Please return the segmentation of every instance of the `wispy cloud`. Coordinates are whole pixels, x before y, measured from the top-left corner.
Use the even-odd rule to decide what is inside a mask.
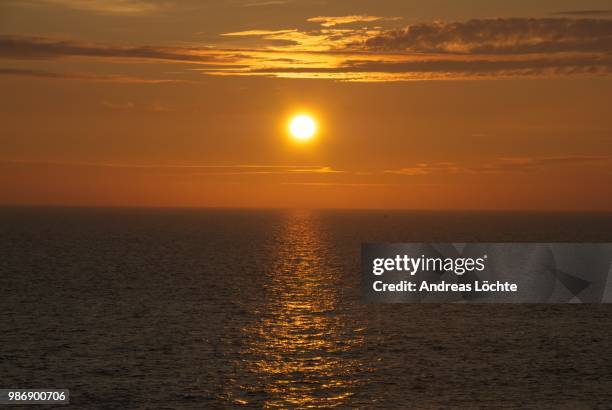
[[[76,56],[98,58],[136,59],[200,63],[199,62],[217,62],[226,61],[220,53],[214,53],[209,47],[183,47],[141,46],[133,47],[114,44],[95,44],[69,40],[65,40],[43,37],[0,35],[0,58],[23,59],[48,59]]]
[[[148,176],[170,176],[192,178],[228,177],[230,181],[234,177],[248,177],[260,181],[290,185],[324,187],[358,187],[403,185],[407,184],[438,183],[433,181],[451,181],[451,176],[471,178],[488,175],[492,176],[511,175],[535,175],[541,173],[568,171],[580,174],[599,173],[608,174],[612,161],[611,156],[590,156],[569,155],[545,157],[517,157],[499,158],[486,162],[469,163],[449,162],[424,162],[395,169],[362,171],[356,170],[339,170],[327,165],[246,164],[152,163],[93,162],[29,160],[0,160],[0,168],[15,167],[26,170],[37,170],[45,172],[54,172],[137,175]]]
[[[258,166],[249,165],[247,166],[216,166],[203,168],[204,172],[199,172],[200,175],[208,174],[209,175],[284,175],[307,174],[335,174],[344,172],[325,166],[308,166],[304,167],[286,166],[264,166],[266,165]]]
[[[419,163],[408,167],[404,167],[397,169],[386,170],[382,172],[387,174],[391,174],[413,176],[418,176],[441,172],[450,173],[454,173],[458,172],[462,169],[454,163],[450,162],[441,162],[432,164],[428,163]]]
[[[342,74],[359,79],[361,75],[376,74],[383,80],[386,73],[391,79],[419,80],[417,79],[499,78],[570,75],[583,74],[594,75],[598,74],[603,75],[612,73],[612,58],[588,58],[574,57],[570,58],[542,58],[522,60],[468,59],[461,60],[441,59],[421,60],[416,58],[411,61],[395,62],[347,61],[338,67],[296,67],[252,69],[252,73],[273,73],[277,75],[299,73],[303,75],[312,74],[332,76],[336,74]]]
[[[323,166],[325,167],[317,167],[297,168],[291,169],[288,171],[295,173],[310,173],[325,174],[342,173],[345,171],[339,171],[327,166]]]
[[[582,10],[564,11],[553,13],[554,15],[571,16],[603,16],[612,15],[612,11],[611,9],[603,10],[599,9],[601,10]]]
[[[478,167],[472,167],[473,170],[479,172],[497,172],[520,171],[531,171],[541,169],[550,168],[558,166],[581,166],[604,165],[609,164],[612,158],[608,156],[556,156],[554,157],[520,157],[500,158],[495,162]]]
[[[523,172],[541,170],[552,168],[559,166],[591,166],[604,165],[608,166],[612,161],[612,157],[606,156],[556,156],[554,157],[517,157],[499,158],[491,162],[474,165],[450,162],[419,163],[412,166],[397,169],[385,170],[384,173],[389,174],[412,176],[418,176],[434,174],[487,173],[496,173]]]
[[[291,29],[289,30],[248,30],[236,32],[223,33],[222,36],[237,36],[235,37],[244,36],[254,36],[258,37],[263,36],[271,36],[285,34],[299,31],[296,29]]]
[[[294,2],[294,0],[247,0],[242,3],[242,7],[256,7],[277,6],[282,5],[289,4]]]
[[[163,79],[153,79],[122,75],[101,75],[86,73],[72,73],[56,72],[40,70],[27,69],[7,68],[0,68],[0,75],[9,76],[21,76],[38,78],[66,80],[74,80],[96,82],[107,82],[133,84],[155,84],[173,82],[182,82],[185,80]]]
[[[163,112],[172,112],[177,110],[165,104],[155,101],[145,104],[137,104],[130,101],[122,102],[102,101],[102,105],[107,108],[115,110],[129,111],[134,110],[146,111]]]
[[[313,165],[257,164],[197,164],[189,163],[167,164],[148,164],[126,163],[104,162],[83,162],[61,161],[46,161],[22,159],[23,160],[16,160],[4,161],[5,163],[38,166],[75,167],[118,169],[180,171],[182,172],[187,171],[195,175],[227,175],[272,174],[283,174],[287,175],[296,174],[332,174],[344,172],[336,170],[329,166]],[[129,103],[126,107],[132,108],[137,105]]]
[[[117,14],[134,15],[153,12],[160,11],[173,3],[166,0],[23,0],[22,4],[27,6],[46,5],[65,7],[66,8],[102,14]]]
[[[324,27],[331,27],[340,25],[344,25],[356,23],[364,23],[385,20],[399,20],[399,17],[385,17],[366,15],[349,15],[345,16],[318,16],[307,19],[307,21],[317,23]]]

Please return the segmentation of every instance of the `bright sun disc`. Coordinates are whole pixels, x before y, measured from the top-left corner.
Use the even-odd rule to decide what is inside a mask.
[[[310,140],[314,135],[317,129],[317,125],[313,118],[307,115],[297,115],[290,121],[289,128],[291,135],[296,139],[302,141]]]

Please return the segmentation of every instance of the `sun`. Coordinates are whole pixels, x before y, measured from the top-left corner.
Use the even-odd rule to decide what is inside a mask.
[[[300,114],[295,116],[290,120],[289,125],[289,131],[291,135],[295,140],[302,141],[308,141],[312,139],[316,133],[317,129],[317,124],[313,117],[309,115],[305,114]]]

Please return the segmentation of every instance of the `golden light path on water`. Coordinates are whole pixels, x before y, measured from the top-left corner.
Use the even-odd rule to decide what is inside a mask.
[[[340,406],[355,392],[357,380],[354,376],[360,366],[358,355],[350,352],[364,342],[357,329],[353,329],[345,320],[345,316],[337,311],[341,295],[338,276],[333,267],[333,247],[328,245],[316,214],[308,211],[293,211],[288,213],[278,238],[276,265],[267,274],[267,301],[258,313],[260,320],[250,327],[243,329],[247,342],[240,365],[258,381],[253,385],[242,385],[242,390],[257,395],[264,395],[265,407],[300,407],[323,408]],[[248,398],[237,402],[248,405]]]

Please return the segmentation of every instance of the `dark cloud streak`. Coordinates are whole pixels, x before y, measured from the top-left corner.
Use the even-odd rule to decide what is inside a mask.
[[[573,11],[564,11],[553,13],[554,15],[571,16],[603,16],[612,15],[612,10],[577,10]]]
[[[546,73],[565,74],[605,74],[612,73],[612,58],[579,57],[564,59],[545,58],[525,60],[488,60],[484,59],[468,60],[420,60],[400,62],[393,62],[377,61],[367,62],[350,60],[340,67],[310,67],[266,68],[250,70],[254,73],[368,73],[372,72],[381,73],[406,73],[423,74],[450,73],[470,76],[499,74],[508,73],[528,75],[538,75]]]
[[[406,51],[427,53],[476,54],[521,54],[571,52],[610,52],[612,48],[612,20],[603,19],[537,18],[499,18],[446,23],[442,22],[415,24],[400,30],[392,30],[368,39],[364,43],[365,48],[383,51]]]
[[[202,54],[209,49],[201,48],[175,47],[162,47],[146,46],[130,47],[115,45],[88,44],[79,42],[64,40],[57,40],[41,37],[16,36],[4,35],[0,37],[0,58],[25,59],[49,59],[72,56],[95,57],[148,59],[184,62],[198,62],[219,61],[218,56],[210,54]]]
[[[152,84],[172,82],[182,82],[181,80],[165,79],[150,79],[138,77],[119,75],[102,75],[78,73],[67,73],[30,69],[4,68],[0,68],[0,75],[33,77],[45,79],[76,80],[98,82],[132,83]]]

